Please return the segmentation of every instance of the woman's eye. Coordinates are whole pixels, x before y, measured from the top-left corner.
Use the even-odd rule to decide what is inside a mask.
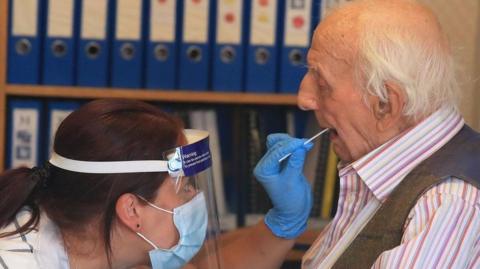
[[[184,185],[183,186],[183,191],[186,192],[190,192],[195,190],[195,186],[194,185],[190,180],[186,180]]]

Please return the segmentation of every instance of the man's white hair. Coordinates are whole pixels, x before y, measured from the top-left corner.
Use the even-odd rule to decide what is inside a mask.
[[[449,107],[456,110],[459,96],[458,84],[456,78],[453,58],[444,35],[438,40],[428,39],[418,31],[412,29],[412,24],[407,26],[392,22],[379,25],[379,20],[370,20],[367,16],[360,31],[359,41],[358,59],[356,69],[359,82],[366,94],[377,96],[384,102],[388,102],[388,91],[386,87],[387,82],[393,83],[402,88],[406,94],[406,103],[403,109],[403,114],[415,121],[429,115],[441,107]]]

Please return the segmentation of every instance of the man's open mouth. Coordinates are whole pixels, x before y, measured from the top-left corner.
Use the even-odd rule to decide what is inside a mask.
[[[336,129],[330,128],[329,133],[330,133],[330,137],[331,139],[334,138],[338,137],[338,133],[337,133]]]

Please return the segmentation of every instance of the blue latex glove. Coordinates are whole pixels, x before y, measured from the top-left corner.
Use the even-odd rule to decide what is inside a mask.
[[[305,139],[301,139],[293,138],[286,134],[272,134],[267,137],[267,152],[255,167],[254,174],[258,181],[262,184],[269,196],[273,204],[273,208],[269,210],[265,217],[265,223],[274,234],[279,237],[290,239],[297,237],[306,229],[308,219],[312,206],[312,191],[309,183],[303,174],[303,167],[306,154],[313,146],[311,142],[304,146]],[[293,154],[281,163],[279,163],[279,159],[289,153]]]

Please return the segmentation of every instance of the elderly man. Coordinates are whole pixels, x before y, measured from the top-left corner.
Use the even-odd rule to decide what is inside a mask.
[[[322,127],[330,128],[330,138],[335,151],[340,158],[340,192],[337,212],[333,220],[321,233],[303,259],[304,268],[480,268],[480,136],[465,125],[456,105],[458,93],[450,49],[435,16],[427,9],[414,1],[374,0],[353,2],[335,11],[317,27],[308,56],[309,70],[302,81],[298,97],[299,107],[313,111]],[[269,136],[267,144],[268,150],[253,172],[264,186],[274,206],[266,215],[264,222],[246,230],[241,238],[224,244],[223,252],[227,268],[276,268],[293,244],[293,239],[304,231],[311,206],[311,190],[301,171],[306,153],[312,144],[303,145],[304,141],[279,134]],[[285,164],[279,164],[278,160],[287,153],[293,153]]]
[[[458,93],[450,49],[435,17],[429,10],[411,1],[366,1],[352,4],[335,12],[317,27],[308,58],[310,69],[302,82],[298,99],[300,108],[314,111],[321,126],[331,128],[330,140],[340,160],[340,198],[337,214],[303,259],[304,268],[327,268],[333,265],[337,268],[474,268],[480,267],[480,167],[480,137],[466,126],[456,107]]]

